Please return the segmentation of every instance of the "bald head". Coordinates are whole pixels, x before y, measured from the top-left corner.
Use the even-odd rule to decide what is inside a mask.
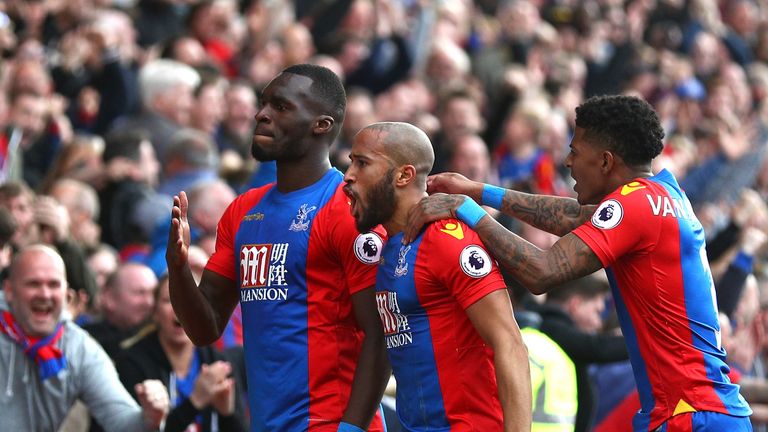
[[[40,259],[46,259],[57,271],[66,280],[66,271],[64,262],[58,252],[51,247],[43,244],[33,244],[22,249],[16,254],[10,266],[9,273],[9,278],[13,280],[19,278],[25,271],[28,265],[32,265]]]
[[[367,131],[377,134],[377,141],[381,146],[382,153],[390,158],[393,163],[398,166],[409,164],[414,166],[419,179],[425,179],[431,170],[435,159],[434,152],[431,142],[426,133],[412,124],[401,122],[378,122],[363,128],[360,132]]]

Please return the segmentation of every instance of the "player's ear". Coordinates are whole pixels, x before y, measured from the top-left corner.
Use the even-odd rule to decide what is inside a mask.
[[[403,165],[398,171],[396,175],[396,186],[405,186],[411,183],[415,180],[416,176],[416,168],[412,165]]]
[[[323,115],[318,117],[315,121],[313,128],[313,133],[319,135],[327,133],[331,131],[333,127],[334,123],[333,117],[327,115]]]
[[[616,162],[616,155],[610,151],[606,150],[602,152],[601,171],[604,175],[605,174],[609,173],[613,168]]]

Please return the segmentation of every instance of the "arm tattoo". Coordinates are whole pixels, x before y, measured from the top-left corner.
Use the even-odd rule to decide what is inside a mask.
[[[589,219],[596,207],[591,205],[582,206],[575,199],[541,195],[537,195],[508,190],[505,195],[501,210],[504,213],[517,218],[537,228],[556,235],[562,236],[571,231]]]
[[[580,239],[571,233],[558,241],[550,250],[542,250],[493,221],[479,225],[476,230],[492,255],[497,259],[501,266],[508,270],[516,279],[534,293],[541,293],[546,292],[547,288],[590,274],[603,267],[601,262],[591,249]]]

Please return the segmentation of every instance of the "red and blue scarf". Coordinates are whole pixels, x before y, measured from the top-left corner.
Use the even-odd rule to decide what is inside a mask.
[[[64,332],[64,323],[60,321],[52,333],[44,338],[37,340],[32,339],[26,336],[9,311],[3,311],[0,315],[0,331],[21,347],[26,355],[38,365],[40,379],[45,380],[50,377],[58,375],[59,372],[66,368],[66,359],[62,351],[55,345],[62,336]]]

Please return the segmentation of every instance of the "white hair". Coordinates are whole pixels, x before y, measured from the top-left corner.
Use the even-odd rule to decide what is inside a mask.
[[[139,73],[139,85],[142,102],[144,106],[149,106],[154,98],[158,95],[168,91],[173,91],[176,86],[181,85],[185,85],[194,90],[200,84],[200,76],[193,68],[183,63],[177,61],[166,59],[158,59],[148,63],[142,67]]]

